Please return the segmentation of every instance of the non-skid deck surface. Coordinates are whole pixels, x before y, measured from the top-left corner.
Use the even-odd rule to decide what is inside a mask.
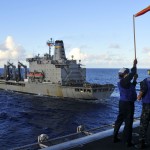
[[[103,139],[102,139],[89,143],[85,145],[80,145],[80,146],[76,148],[72,148],[71,150],[128,150],[126,149],[130,150],[134,150],[137,148],[133,147],[128,147],[122,142],[117,143],[113,143],[112,136],[108,137],[107,137]],[[138,139],[139,127],[135,128],[133,130],[133,141],[136,145],[138,143]],[[148,135],[148,144],[146,148],[144,149],[149,150],[150,150],[150,128],[149,126]],[[123,133],[120,133],[120,138],[122,134]]]

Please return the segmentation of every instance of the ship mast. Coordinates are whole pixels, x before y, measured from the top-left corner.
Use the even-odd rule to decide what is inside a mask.
[[[51,48],[54,44],[54,42],[51,37],[50,40],[47,41],[47,45],[49,46],[49,58],[51,55]]]

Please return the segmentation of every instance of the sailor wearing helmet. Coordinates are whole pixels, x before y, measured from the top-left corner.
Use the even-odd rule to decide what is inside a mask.
[[[127,146],[128,147],[133,146],[132,139],[132,128],[134,113],[134,101],[136,100],[137,96],[135,88],[137,82],[136,81],[136,80],[138,76],[136,73],[137,67],[136,69],[137,59],[135,59],[133,63],[133,66],[130,73],[130,70],[127,68],[123,68],[119,70],[118,75],[119,77],[118,86],[120,94],[119,105],[119,113],[115,122],[114,135],[113,142],[115,143],[120,141],[119,137],[118,139],[118,134],[120,127],[124,121],[125,123],[125,125],[123,133],[123,141]]]

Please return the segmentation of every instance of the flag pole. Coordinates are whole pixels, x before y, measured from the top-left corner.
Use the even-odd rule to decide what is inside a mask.
[[[148,12],[149,10],[150,12],[150,4],[149,6],[139,12],[134,15],[133,16],[133,24],[134,38],[134,46],[135,58],[136,60],[136,45],[135,32],[135,17],[137,17],[142,15]]]
[[[135,60],[136,58],[136,43],[135,30],[135,16],[133,14],[133,26],[134,38],[134,48]]]

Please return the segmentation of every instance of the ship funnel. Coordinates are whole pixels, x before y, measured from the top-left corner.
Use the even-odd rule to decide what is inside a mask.
[[[55,43],[54,56],[55,57],[52,59],[57,60],[59,61],[60,60],[66,60],[65,50],[64,49],[64,45],[62,40],[56,40]]]

